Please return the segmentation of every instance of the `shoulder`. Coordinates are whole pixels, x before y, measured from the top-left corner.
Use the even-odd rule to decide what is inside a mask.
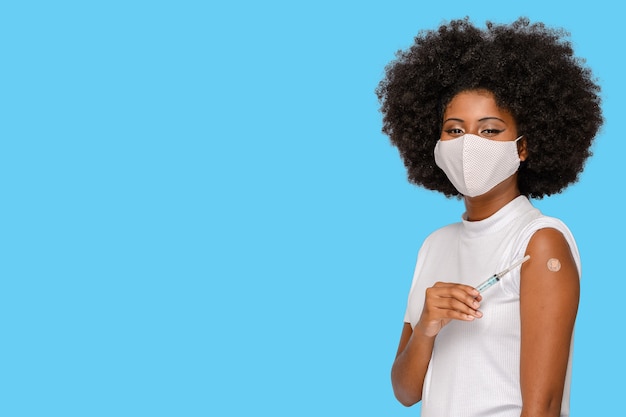
[[[439,242],[448,242],[449,244],[449,239],[453,238],[459,235],[462,228],[462,223],[457,222],[442,227],[432,232],[428,235],[424,241],[425,245],[435,244]]]
[[[580,274],[578,251],[573,246],[562,231],[555,228],[547,227],[536,230],[531,236],[526,249],[526,254],[530,256],[530,261],[527,268],[532,276],[540,276],[545,274],[556,275],[560,275],[564,272],[569,271],[569,274],[578,278]]]
[[[527,252],[533,252],[537,255],[541,253],[546,253],[559,248],[571,255],[580,273],[580,257],[577,245],[573,234],[564,222],[557,218],[543,215],[540,215],[526,224],[519,237],[523,247],[525,246]]]
[[[548,227],[543,227],[535,230],[530,238],[527,249],[527,251],[542,253],[549,253],[549,252],[560,248],[564,250],[569,250],[569,244],[562,231],[556,228]]]
[[[428,237],[429,238],[437,239],[441,236],[446,236],[452,234],[458,234],[462,228],[462,222],[455,222],[439,228],[431,233]]]

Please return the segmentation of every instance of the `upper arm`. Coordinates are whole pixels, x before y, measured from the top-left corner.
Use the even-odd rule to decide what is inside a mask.
[[[536,231],[528,245],[526,253],[531,259],[522,266],[520,289],[521,339],[521,384],[524,409],[549,411],[555,415],[559,414],[568,362],[573,329],[578,307],[580,286],[578,269],[570,248],[564,236],[556,229],[547,228]]]

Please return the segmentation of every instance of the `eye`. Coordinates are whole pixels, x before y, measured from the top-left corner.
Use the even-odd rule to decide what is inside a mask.
[[[450,135],[463,135],[463,130],[458,128],[451,128],[453,129],[449,129],[445,130],[446,133]]]
[[[499,129],[484,129],[482,130],[481,131],[481,136],[489,137],[491,136],[495,136],[503,132],[503,130]]]

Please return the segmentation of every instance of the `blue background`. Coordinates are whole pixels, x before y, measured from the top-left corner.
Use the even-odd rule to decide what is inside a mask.
[[[0,9],[0,193],[0,414],[6,416],[190,416],[305,415],[418,416],[419,406],[407,410],[394,399],[389,381],[417,250],[427,233],[460,217],[463,203],[408,185],[399,155],[380,131],[381,119],[374,90],[396,50],[408,47],[417,31],[468,15],[479,25],[488,19],[507,24],[521,15],[569,30],[577,54],[586,58],[602,86],[605,123],[580,182],[562,194],[535,203],[546,213],[564,219],[576,236],[583,259],[582,297],[577,321],[571,416],[614,415],[620,411],[622,390],[612,381],[626,372],[621,345],[623,296],[624,292],[621,191],[626,141],[621,138],[619,99],[624,96],[622,45],[624,5],[606,0],[578,6],[571,2],[431,1],[329,1],[269,2],[117,1],[2,2]]]

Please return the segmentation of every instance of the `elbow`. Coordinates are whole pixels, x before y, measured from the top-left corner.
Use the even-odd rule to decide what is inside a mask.
[[[410,407],[419,402],[420,400],[421,399],[411,398],[399,395],[396,393],[395,395],[397,400],[404,406],[406,407]]]
[[[394,394],[396,398],[402,405],[406,407],[410,407],[417,403],[421,400],[421,395],[416,395],[415,393],[399,388],[394,385]]]
[[[405,407],[409,407],[421,401],[421,389],[412,385],[409,381],[403,381],[396,375],[392,371],[392,385],[395,398]]]

